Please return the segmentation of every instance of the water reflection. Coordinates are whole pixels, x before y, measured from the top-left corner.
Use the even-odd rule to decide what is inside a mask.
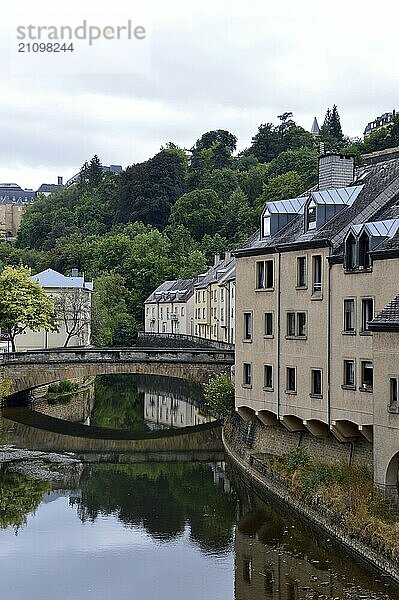
[[[352,560],[342,550],[304,525],[292,514],[279,510],[262,500],[235,474],[234,485],[240,499],[235,542],[235,600],[370,600],[374,599],[395,600],[399,599],[399,592],[381,578],[366,570],[363,565]]]

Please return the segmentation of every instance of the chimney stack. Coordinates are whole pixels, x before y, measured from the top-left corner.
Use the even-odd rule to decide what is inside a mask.
[[[354,181],[354,156],[331,152],[323,155],[319,157],[319,173],[318,184],[319,190],[323,190],[330,189],[347,187]]]
[[[71,277],[77,277],[79,276],[79,272],[77,268],[72,268],[71,271]]]
[[[220,256],[219,254],[215,254],[214,257],[214,267],[217,267],[219,265],[220,261]]]
[[[58,176],[58,185],[63,185],[63,178],[62,176]]]

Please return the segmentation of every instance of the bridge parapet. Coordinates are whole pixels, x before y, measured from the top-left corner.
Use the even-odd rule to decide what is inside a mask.
[[[136,346],[154,347],[163,348],[198,348],[211,349],[230,350],[234,351],[234,344],[193,336],[181,334],[143,332],[139,332]]]

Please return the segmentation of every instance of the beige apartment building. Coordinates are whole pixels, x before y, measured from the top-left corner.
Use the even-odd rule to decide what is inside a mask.
[[[145,316],[145,333],[155,333],[189,335],[194,335],[194,285],[197,278],[187,279],[171,280],[163,283],[148,297],[144,304]]]
[[[205,274],[199,276],[195,288],[194,331],[194,335],[211,340],[232,343],[234,338],[235,312],[234,306],[235,298],[235,258],[232,258],[231,253],[226,252],[223,260],[216,254],[214,264]]]
[[[285,428],[289,432],[305,432],[317,438],[331,439],[373,455],[375,482],[383,487],[397,481],[399,461],[399,414],[388,407],[396,406],[397,387],[393,381],[399,379],[399,339],[392,331],[373,333],[376,317],[399,293],[399,159],[393,159],[367,165],[355,171],[353,157],[337,154],[320,156],[318,186],[301,197],[268,204],[263,211],[260,228],[236,254],[236,409],[244,419]]]

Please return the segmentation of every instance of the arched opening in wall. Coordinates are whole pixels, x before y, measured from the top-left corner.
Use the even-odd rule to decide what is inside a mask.
[[[275,426],[278,424],[278,420],[276,415],[273,412],[265,410],[264,410],[257,412],[257,416],[261,423],[267,426]]]
[[[329,429],[327,424],[323,422],[316,419],[304,420],[303,423],[308,431],[315,437],[320,437],[324,438],[329,437],[330,434]]]
[[[385,478],[385,486],[396,487],[398,490],[399,476],[399,450],[391,459],[388,465]]]
[[[250,423],[254,422],[258,419],[254,410],[250,408],[245,406],[240,406],[242,407],[237,407],[237,411],[239,415],[245,422]]]
[[[304,426],[303,420],[293,415],[284,415],[281,419],[282,424],[288,431],[292,433],[296,432],[305,431],[306,429],[305,424]]]
[[[357,440],[361,434],[358,425],[350,421],[346,420],[337,420],[332,422],[331,430],[335,438],[340,442],[351,442]]]

